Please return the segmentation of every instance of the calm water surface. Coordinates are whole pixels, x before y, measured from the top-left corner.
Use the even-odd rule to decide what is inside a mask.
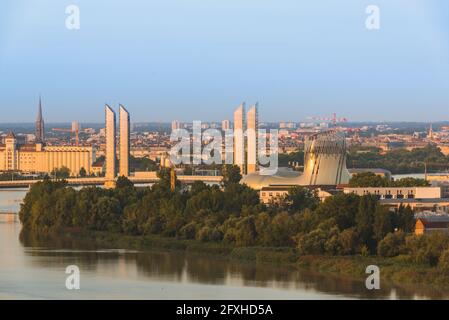
[[[372,291],[365,289],[364,282],[310,272],[300,271],[288,267],[232,262],[219,258],[169,251],[136,251],[120,249],[108,249],[98,248],[91,244],[81,244],[66,240],[56,241],[51,243],[19,238],[21,227],[16,215],[4,214],[9,211],[18,211],[21,200],[27,190],[0,190],[0,221],[0,299],[349,299],[370,298],[393,299],[448,298],[449,294],[431,288],[401,287],[381,283],[382,290]],[[70,291],[65,288],[65,267],[73,264],[78,265],[81,273],[81,289]]]

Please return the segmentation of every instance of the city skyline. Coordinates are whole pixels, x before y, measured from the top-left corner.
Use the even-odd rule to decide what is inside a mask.
[[[409,121],[400,119],[386,120],[378,120],[378,121],[370,119],[354,121],[350,121],[345,117],[337,117],[337,113],[330,114],[319,116],[309,116],[301,119],[283,118],[280,120],[269,120],[257,121],[260,123],[276,123],[280,124],[291,123],[295,124],[302,123],[327,123],[332,124],[334,120],[339,124],[345,123],[354,124],[359,124],[370,123],[374,124],[379,123],[407,123],[428,124],[449,123],[449,118],[429,121],[430,120],[409,120]],[[44,120],[43,111],[44,109],[41,96],[39,94],[37,111],[34,121],[14,121],[8,122],[0,120],[0,125],[18,124],[31,125],[35,126],[37,136],[41,136],[45,129],[44,126],[44,122],[50,125],[63,124],[84,123],[97,125],[103,123],[101,119],[97,121],[93,120],[89,120],[81,122],[77,119],[70,119],[66,118],[59,121],[50,121]],[[143,120],[132,123],[135,124],[142,124],[157,123],[171,125],[173,130],[173,128],[175,122],[178,129],[181,124],[191,123],[193,121],[201,121],[204,123],[214,123],[223,126],[224,121],[228,123],[228,125],[235,123],[227,118],[231,118],[226,116],[222,119],[213,119],[209,120],[193,119],[189,119],[183,120],[173,119],[158,121],[151,120],[145,121]],[[109,105],[109,103],[104,103],[100,109],[104,110],[104,105]],[[123,103],[118,103],[119,107],[123,107]],[[243,101],[241,104],[245,105],[247,101]],[[230,115],[233,109],[231,107],[229,115]],[[260,105],[257,101],[256,106]],[[260,114],[258,110],[256,114]],[[258,115],[256,119],[260,119]],[[117,120],[117,124],[121,123]]]
[[[263,107],[259,118],[265,121],[301,120],[309,116],[325,116],[337,112],[352,121],[426,121],[449,120],[446,110],[449,96],[449,51],[446,43],[448,23],[444,20],[449,4],[434,0],[424,2],[416,0],[377,1],[381,16],[381,28],[370,32],[365,26],[367,2],[351,1],[344,4],[318,1],[313,3],[254,1],[231,1],[212,3],[193,1],[188,5],[179,0],[171,4],[162,1],[108,2],[75,1],[80,9],[81,21],[80,30],[66,30],[65,25],[65,4],[56,5],[47,0],[36,2],[18,0],[2,2],[0,13],[0,71],[7,80],[0,89],[2,110],[7,110],[0,122],[33,122],[37,98],[42,94],[47,123],[76,120],[83,122],[101,122],[104,102],[114,105],[124,103],[134,110],[135,118],[150,122],[186,121],[193,119],[216,121],[229,118],[229,110],[242,101],[259,101]]]

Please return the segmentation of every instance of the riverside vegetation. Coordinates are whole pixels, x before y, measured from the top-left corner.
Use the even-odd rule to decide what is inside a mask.
[[[22,232],[41,235],[63,234],[79,234],[116,241],[126,239],[128,243],[140,243],[143,247],[160,246],[187,250],[192,249],[202,252],[213,252],[236,258],[269,262],[287,263],[311,267],[317,270],[341,273],[354,277],[364,276],[367,264],[375,264],[381,267],[383,276],[403,282],[424,282],[449,286],[449,237],[439,233],[420,236],[413,235],[414,215],[410,207],[401,207],[393,211],[380,205],[375,197],[341,193],[320,202],[312,190],[295,186],[282,202],[265,205],[260,203],[257,191],[238,183],[241,177],[237,167],[225,166],[223,186],[208,186],[199,181],[188,187],[177,181],[175,191],[170,190],[170,172],[162,169],[159,173],[160,180],[150,188],[137,188],[126,178],[120,176],[115,189],[87,187],[78,191],[67,186],[64,180],[52,181],[48,178],[32,186],[21,206],[19,216],[23,226]]]

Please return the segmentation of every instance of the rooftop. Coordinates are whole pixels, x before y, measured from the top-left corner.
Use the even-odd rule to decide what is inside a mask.
[[[449,226],[449,220],[441,221],[433,221],[428,219],[420,218],[419,217],[418,221],[421,221],[426,228],[448,228]]]

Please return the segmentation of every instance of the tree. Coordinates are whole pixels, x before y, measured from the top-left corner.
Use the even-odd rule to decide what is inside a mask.
[[[116,187],[117,189],[126,188],[130,188],[134,187],[134,185],[128,178],[124,176],[119,176],[116,182]]]
[[[413,187],[428,186],[430,185],[429,182],[424,179],[414,178],[410,177],[407,177],[392,181],[390,184],[391,186],[400,187]]]
[[[319,203],[319,199],[316,197],[316,193],[307,188],[298,186],[295,186],[290,189],[288,194],[285,199],[284,203],[284,207],[290,211],[290,212],[294,212],[301,211],[304,209],[308,208],[313,210],[317,207]]]
[[[354,174],[351,178],[349,182],[349,186],[352,187],[387,187],[389,182],[387,178],[382,177],[372,172],[364,172],[362,173]]]
[[[349,228],[342,231],[339,236],[339,241],[341,249],[341,254],[346,255],[350,255],[355,253],[358,245],[357,238],[357,233],[355,229],[356,228]]]
[[[121,227],[121,214],[120,204],[118,200],[114,198],[105,196],[98,199],[98,202],[93,206],[93,210],[90,223],[91,227],[95,230],[102,231],[109,231],[116,232],[120,231]]]
[[[312,216],[316,219],[315,223],[319,223],[319,222],[330,218],[334,218],[340,230],[343,230],[349,228],[354,227],[356,223],[356,217],[358,210],[361,197],[354,194],[349,194],[339,193],[334,196],[326,198],[324,202],[320,203],[314,212]]]
[[[295,239],[297,244],[297,248],[300,254],[323,254],[325,251],[325,244],[328,238],[326,231],[321,229],[316,229],[306,234],[298,235]]]
[[[420,263],[427,264],[431,266],[435,266],[438,264],[441,253],[449,247],[449,238],[446,234],[439,232],[432,233],[418,236],[414,235],[406,237],[406,247],[409,254],[412,260],[416,263]]]
[[[131,156],[130,155],[129,162],[130,170],[131,172],[138,171],[156,171],[157,167],[156,162],[148,158],[144,157],[138,158]]]
[[[404,252],[405,248],[405,233],[402,231],[397,231],[399,232],[389,233],[378,243],[377,252],[380,256],[387,257],[393,257],[398,255],[403,252]]]
[[[251,217],[246,217],[241,220],[237,225],[236,232],[236,245],[239,246],[251,246],[255,243],[256,235],[256,228],[254,218],[253,216],[249,216]]]
[[[290,165],[288,164],[292,162],[296,162],[300,165],[304,165],[304,152],[303,150],[300,150],[286,154],[284,153],[279,154],[278,161],[279,166],[284,167],[286,167]]]
[[[82,177],[86,177],[87,173],[84,167],[80,167],[82,168],[79,170],[79,176]]]
[[[62,168],[57,168],[52,171],[51,174],[54,177],[58,179],[66,179],[70,177],[70,169],[64,166],[60,167]]]
[[[387,208],[377,204],[376,206],[374,218],[374,224],[373,229],[375,241],[380,241],[389,233],[393,231],[393,213]]]
[[[239,183],[242,178],[241,171],[240,173],[240,169],[238,166],[234,165],[225,164],[222,169],[223,183],[226,186],[231,183]]]
[[[407,233],[413,232],[415,225],[415,220],[414,213],[410,206],[409,205],[405,206],[405,207],[401,204],[397,212],[397,227]]]
[[[428,172],[443,171],[448,168],[448,159],[436,145],[429,144],[423,148],[417,148],[410,151],[403,149],[394,149],[383,154],[380,149],[368,148],[363,148],[363,152],[358,152],[360,147],[351,148],[347,163],[356,168],[384,168],[391,171],[394,174],[402,173],[423,172],[424,170],[424,163],[427,163]]]
[[[375,245],[373,242],[373,230],[374,216],[376,208],[377,200],[374,196],[370,195],[365,195],[360,198],[358,211],[355,218],[356,225],[356,229],[359,235],[360,240],[362,245],[366,245],[370,250],[375,250]]]
[[[443,251],[439,258],[438,267],[443,270],[447,272],[449,272],[449,249],[447,249]]]
[[[272,220],[268,230],[264,230],[270,232],[271,239],[271,243],[266,244],[269,246],[291,246],[295,244],[293,238],[297,233],[297,224],[292,216],[285,212],[282,212],[275,215]],[[259,233],[257,236],[260,237]]]

